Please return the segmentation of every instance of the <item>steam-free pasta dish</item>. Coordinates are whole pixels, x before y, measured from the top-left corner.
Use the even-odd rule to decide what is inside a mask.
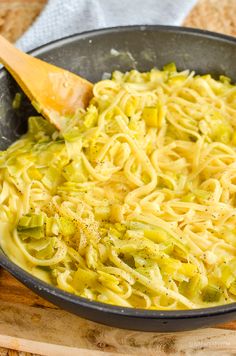
[[[67,119],[67,125],[59,132],[49,123],[41,117],[30,117],[28,121],[28,132],[0,155],[0,245],[10,259],[33,275],[63,290],[88,299],[125,307],[171,310],[200,308],[235,302],[236,298],[236,88],[225,75],[213,80],[211,75],[196,75],[188,70],[178,72],[172,62],[161,70],[153,69],[149,72],[141,73],[135,70],[125,73],[115,71],[110,79],[100,81],[94,85],[94,96],[86,110],[79,109],[75,116]]]

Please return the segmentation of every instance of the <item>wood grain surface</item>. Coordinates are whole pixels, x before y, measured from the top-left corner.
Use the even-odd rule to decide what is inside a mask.
[[[38,296],[18,281],[7,272],[0,267],[0,300],[5,301],[12,303],[19,303],[30,306],[35,307],[42,307],[55,308],[57,307],[45,300]]]
[[[5,271],[0,269],[0,345],[6,347],[0,351],[0,355],[16,356],[12,350],[9,354],[9,349],[21,350],[43,355],[68,355],[97,356],[142,355],[144,352],[151,356],[168,355],[228,355],[236,353],[236,322],[232,322],[211,328],[179,333],[147,333],[117,329],[92,322],[83,319],[59,309],[50,303],[39,297],[16,280]]]

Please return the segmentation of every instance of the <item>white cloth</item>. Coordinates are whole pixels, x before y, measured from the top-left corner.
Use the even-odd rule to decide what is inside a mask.
[[[38,18],[17,43],[18,47],[25,51],[30,50],[53,40],[67,36],[72,34],[94,29],[124,25],[154,24],[177,25],[181,25],[185,17],[196,2],[196,0],[50,0]]]

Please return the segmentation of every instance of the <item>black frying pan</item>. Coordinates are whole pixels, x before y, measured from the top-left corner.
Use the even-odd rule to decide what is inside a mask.
[[[236,82],[236,42],[234,38],[209,32],[176,27],[156,26],[132,26],[94,31],[72,36],[46,45],[31,53],[47,61],[75,72],[93,82],[100,80],[104,72],[110,72],[116,69],[124,71],[136,68],[141,71],[150,70],[153,66],[161,67],[166,64],[173,61],[177,64],[178,69],[189,69],[194,70],[198,73],[210,73],[217,77],[220,73],[229,76]],[[183,311],[150,311],[112,306],[77,297],[46,284],[23,270],[10,261],[0,249],[0,265],[7,270],[20,281],[44,298],[69,311],[91,320],[113,326],[130,329],[148,331],[180,331],[209,326],[221,322],[236,318],[236,303],[212,308]],[[12,110],[12,101],[19,88],[5,70],[0,70],[0,149],[5,149],[22,134],[26,131],[27,117],[35,113],[28,100],[24,96],[23,105],[19,111]]]

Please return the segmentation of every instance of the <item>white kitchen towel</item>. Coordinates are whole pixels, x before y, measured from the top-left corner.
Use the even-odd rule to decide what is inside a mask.
[[[49,0],[43,11],[33,24],[21,38],[17,43],[18,47],[25,51],[30,50],[53,40],[67,36],[72,34],[94,29],[124,25],[150,24],[181,25],[185,17],[196,2],[196,0]]]

